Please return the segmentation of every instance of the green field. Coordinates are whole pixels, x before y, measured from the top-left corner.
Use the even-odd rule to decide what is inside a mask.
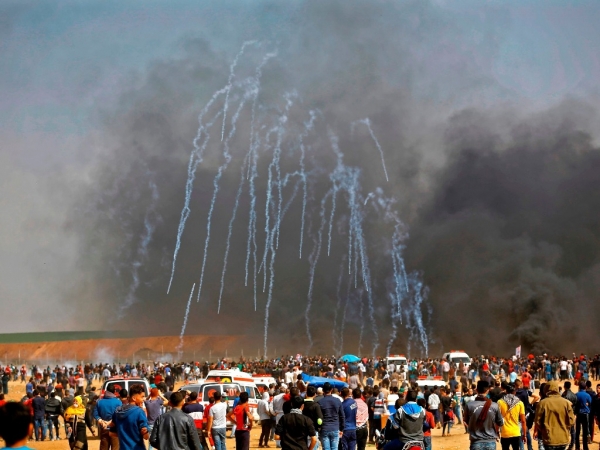
[[[120,338],[126,338],[143,337],[142,333],[130,331],[71,331],[67,332],[45,332],[23,333],[0,334],[0,344],[25,343],[49,342],[56,341],[81,340]]]

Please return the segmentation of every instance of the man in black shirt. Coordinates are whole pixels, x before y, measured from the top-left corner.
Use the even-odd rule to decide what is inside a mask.
[[[313,450],[317,442],[316,432],[312,420],[308,417],[304,415],[302,411],[304,407],[304,400],[301,396],[296,396],[291,399],[292,410],[280,419],[276,427],[275,434],[275,439],[280,441],[283,450]],[[310,436],[310,445],[307,444]]]

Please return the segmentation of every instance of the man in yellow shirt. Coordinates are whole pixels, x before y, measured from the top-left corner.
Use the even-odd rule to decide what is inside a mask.
[[[514,385],[503,382],[501,387],[506,393],[498,402],[499,409],[504,421],[504,425],[500,428],[501,444],[502,450],[519,450],[521,438],[526,444],[527,429],[525,417],[525,410],[523,402],[514,395],[515,391]]]

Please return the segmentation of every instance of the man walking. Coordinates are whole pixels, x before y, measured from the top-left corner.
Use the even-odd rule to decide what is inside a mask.
[[[570,402],[559,395],[558,382],[552,381],[548,383],[548,390],[547,397],[541,400],[537,405],[535,420],[534,439],[540,436],[545,449],[556,450],[565,450],[570,442],[570,430],[575,420],[572,406]]]
[[[154,447],[160,450],[202,450],[195,423],[193,418],[182,411],[185,400],[185,395],[182,391],[171,394],[169,402],[172,409],[168,412],[160,416],[155,420],[150,440],[150,444]]]
[[[474,400],[465,404],[464,421],[468,426],[468,430],[470,439],[470,450],[495,450],[498,437],[498,430],[504,423],[498,404],[494,403],[487,396],[490,387],[489,382],[480,379],[477,383],[477,395]]]
[[[323,450],[337,450],[339,442],[344,430],[345,422],[345,417],[341,402],[336,398],[332,396],[332,385],[327,381],[323,386],[324,397],[319,402],[323,415],[323,424],[320,435],[320,440]]]
[[[55,392],[50,393],[50,398],[46,401],[45,410],[46,414],[50,440],[60,440],[59,431],[59,423],[58,419],[63,413],[61,402],[56,397]],[[56,436],[53,435],[55,430]]]

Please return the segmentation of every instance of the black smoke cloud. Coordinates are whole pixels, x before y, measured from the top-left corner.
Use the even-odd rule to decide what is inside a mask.
[[[441,171],[431,199],[423,208],[420,217],[415,221],[409,249],[411,263],[423,268],[435,307],[437,331],[444,344],[470,348],[474,345],[483,351],[495,352],[522,344],[528,350],[576,351],[580,348],[591,350],[590,338],[595,334],[597,313],[596,289],[599,255],[598,225],[600,218],[598,197],[595,193],[599,180],[600,154],[589,133],[579,127],[595,115],[590,106],[567,100],[556,108],[524,121],[488,116],[480,111],[470,110],[459,113],[450,119],[445,138],[448,161]]]
[[[492,96],[503,95],[503,89],[494,83],[490,66],[507,19],[502,9],[488,8],[479,18],[487,32],[473,41],[453,25],[446,12],[427,2],[383,3],[306,1],[283,7],[274,4],[232,12],[227,21],[241,26],[229,35],[212,29],[182,43],[182,55],[152,64],[141,79],[124,88],[118,105],[101,110],[104,124],[103,151],[78,196],[67,225],[79,238],[82,279],[70,295],[71,302],[101,303],[106,326],[164,333],[179,333],[190,288],[199,278],[213,178],[221,161],[219,145],[210,146],[197,174],[172,292],[166,293],[184,194],[187,167],[200,109],[227,80],[231,62],[245,39],[257,39],[261,44],[249,47],[237,70],[240,76],[250,74],[268,51],[278,54],[263,70],[260,103],[267,112],[282,110],[284,94],[295,91],[299,97],[290,115],[290,127],[299,131],[310,110],[319,109],[322,119],[310,139],[312,167],[322,168],[312,184],[303,259],[298,258],[300,211],[298,199],[281,227],[285,244],[278,250],[274,299],[270,322],[270,350],[302,351],[307,348],[304,315],[308,285],[309,261],[319,223],[319,200],[330,186],[326,176],[336,163],[327,138],[329,128],[339,136],[346,164],[362,168],[363,196],[380,186],[397,200],[395,206],[411,231],[406,250],[408,269],[420,271],[431,294],[423,309],[433,343],[431,352],[456,345],[472,351],[503,351],[522,343],[526,348],[566,350],[564,343],[584,343],[592,325],[597,248],[595,195],[596,151],[588,134],[577,126],[582,106],[563,105],[544,115],[514,123],[476,109],[454,112],[456,106],[474,105],[483,91]],[[243,194],[235,223],[221,315],[215,312],[227,230],[239,178],[241,158],[249,143],[249,113],[241,118],[232,145],[237,156],[223,176],[214,217],[201,303],[193,303],[186,333],[242,333],[262,335],[266,296],[260,292],[258,310],[254,311],[251,287],[243,286],[249,197]],[[345,248],[344,226],[336,221],[342,235],[335,239],[331,259],[322,254],[317,273],[311,319],[316,351],[330,351],[340,261]],[[390,277],[389,239],[372,239],[369,249],[381,348],[385,348],[391,328],[388,292]],[[351,295],[344,351],[354,351],[364,322],[363,350],[371,348],[372,335],[365,306]],[[377,151],[364,128],[350,133],[350,123],[368,116],[384,151],[391,182],[385,183]],[[374,215],[367,220],[367,236],[391,236],[391,228]],[[132,306],[122,309],[131,286],[133,266],[140,280]],[[410,334],[401,327],[392,350],[405,351]],[[153,231],[146,255],[139,251],[149,221]],[[443,99],[459,98],[451,108],[431,99],[431,92]],[[294,171],[298,160],[289,158],[282,163],[285,170]],[[266,167],[262,164],[258,190],[264,192]],[[462,56],[472,52],[483,56],[478,60]],[[152,199],[152,185],[157,187],[158,199]],[[348,212],[341,206],[338,221]]]

